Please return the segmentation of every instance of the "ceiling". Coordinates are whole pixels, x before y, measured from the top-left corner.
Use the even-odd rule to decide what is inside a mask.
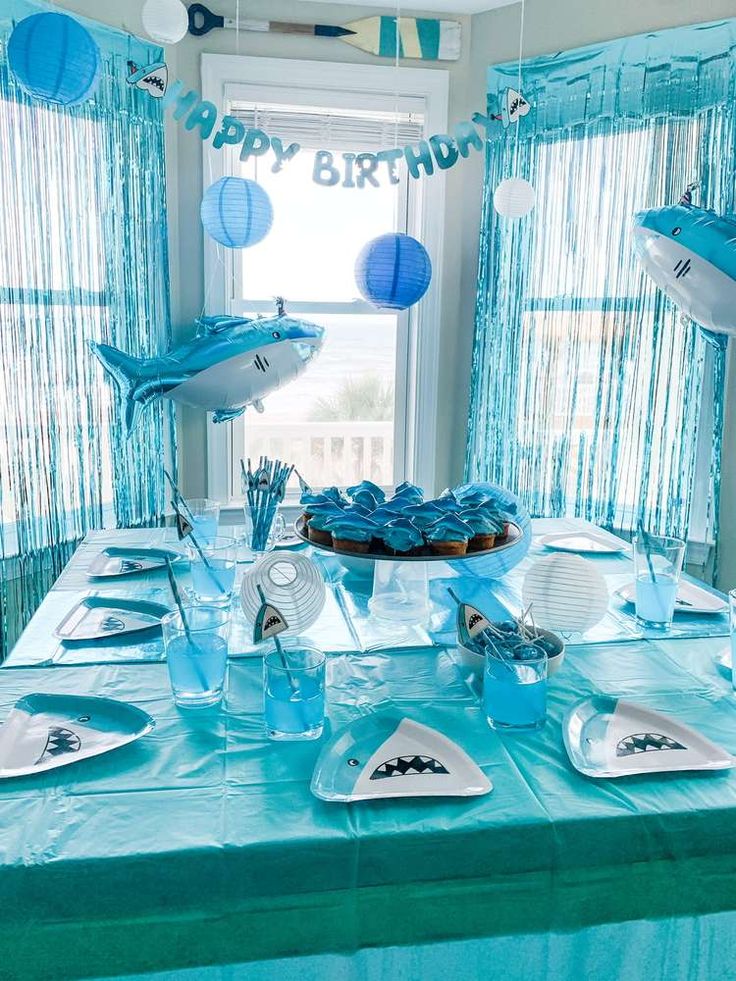
[[[514,3],[519,0],[400,0],[399,7],[402,13],[408,11],[432,12],[450,14],[473,14]],[[380,9],[383,14],[396,8],[396,4],[388,0],[381,2],[374,2],[374,0],[303,0],[303,2],[322,2],[368,6]]]

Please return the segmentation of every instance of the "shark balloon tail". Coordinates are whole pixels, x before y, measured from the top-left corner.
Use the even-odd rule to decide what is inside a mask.
[[[130,435],[138,420],[141,408],[156,398],[156,393],[152,390],[149,395],[142,397],[136,392],[144,372],[146,362],[109,345],[91,341],[89,347],[110,374],[114,382],[125,400],[125,422],[128,435]]]

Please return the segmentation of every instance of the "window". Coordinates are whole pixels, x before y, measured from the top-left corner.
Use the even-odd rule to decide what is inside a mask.
[[[445,73],[420,70],[407,91],[406,81],[418,70],[376,68],[363,66],[206,56],[203,66],[204,97],[216,99],[222,89],[225,111],[287,143],[298,142],[302,150],[274,174],[271,154],[242,163],[235,153],[205,151],[205,185],[228,173],[258,179],[275,205],[271,234],[253,248],[230,252],[209,241],[206,246],[208,273],[217,284],[208,294],[208,313],[220,310],[217,286],[228,314],[268,316],[275,311],[274,296],[285,297],[287,313],[318,323],[327,329],[321,353],[298,378],[266,398],[263,415],[250,409],[227,427],[209,426],[209,493],[230,501],[240,497],[240,458],[266,455],[294,463],[309,483],[347,485],[366,477],[386,487],[407,477],[433,485],[433,413],[422,413],[427,422],[420,431],[417,390],[428,391],[432,400],[436,386],[436,300],[427,298],[416,308],[400,314],[379,312],[359,297],[352,272],[359,252],[368,240],[387,231],[403,231],[423,239],[438,269],[439,230],[428,205],[441,200],[441,174],[430,202],[421,184],[402,173],[400,183],[363,188],[327,187],[313,182],[314,150],[331,150],[339,163],[345,151],[372,151],[419,141],[446,111],[440,85],[424,76],[442,77]]]
[[[564,221],[553,204],[545,215],[543,256],[533,265],[524,320],[516,436],[520,445],[531,449],[542,428],[546,428],[545,440],[564,448],[568,460],[560,483],[564,500],[575,501],[581,483],[593,469],[606,467],[600,448],[609,439],[610,451],[636,463],[624,468],[618,478],[616,510],[612,514],[612,525],[619,530],[636,526],[640,509],[655,511],[662,486],[677,487],[681,460],[667,453],[667,447],[683,441],[684,418],[671,407],[686,404],[689,396],[687,373],[676,369],[691,357],[691,334],[677,319],[665,339],[668,370],[657,370],[655,333],[665,331],[652,290],[640,295],[642,273],[632,241],[632,216],[645,208],[652,189],[636,175],[651,173],[672,139],[672,123],[646,127],[634,126],[612,133],[549,142],[539,147],[540,186],[545,199],[562,198],[574,162],[583,159],[587,179],[602,192],[577,202],[576,221]],[[707,534],[709,465],[695,469],[690,534],[703,542]],[[676,121],[677,139],[684,169],[696,173],[701,127],[698,117]],[[698,427],[704,453],[713,440],[712,400],[704,403]],[[641,420],[650,418],[649,454],[641,455]],[[643,476],[649,466],[648,457],[658,462],[658,481],[647,486]],[[597,229],[606,229],[606,248],[593,247]],[[633,332],[646,342],[634,349],[630,339]],[[616,173],[616,181],[609,185],[608,170]],[[616,372],[607,370],[615,357]],[[702,356],[711,363],[707,348]],[[680,493],[690,497],[690,487]]]

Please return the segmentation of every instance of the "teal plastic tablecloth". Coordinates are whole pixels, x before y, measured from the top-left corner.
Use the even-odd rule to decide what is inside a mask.
[[[312,798],[307,787],[319,745],[270,745],[262,733],[260,660],[247,657],[230,662],[227,703],[221,711],[181,712],[172,705],[165,665],[154,659],[117,659],[78,666],[47,652],[32,666],[33,649],[54,626],[46,605],[0,675],[0,718],[29,691],[91,693],[126,699],[157,718],[154,733],[116,753],[47,774],[0,783],[0,907],[2,912],[0,978],[118,976],[190,968],[202,979],[267,975],[218,967],[300,956],[316,978],[362,948],[384,948],[371,967],[377,977],[425,978],[455,957],[458,977],[475,977],[473,963],[489,956],[488,970],[512,978],[559,977],[567,955],[584,964],[600,943],[600,964],[617,977],[655,963],[652,943],[680,964],[700,951],[704,965],[733,947],[736,901],[736,772],[653,776],[593,782],[572,769],[561,742],[561,718],[570,705],[596,690],[622,695],[671,713],[736,753],[736,698],[712,662],[725,637],[646,641],[623,634],[617,643],[590,642],[569,647],[565,664],[550,683],[548,724],[540,734],[502,737],[488,728],[448,649],[426,646],[364,651],[335,650],[328,660],[328,717],[334,729],[369,711],[396,710],[445,732],[465,748],[494,782],[492,795],[466,800],[375,801],[341,806]],[[642,954],[638,958],[607,940],[618,923]],[[72,606],[75,568],[59,585]],[[696,948],[691,917],[707,914]]]

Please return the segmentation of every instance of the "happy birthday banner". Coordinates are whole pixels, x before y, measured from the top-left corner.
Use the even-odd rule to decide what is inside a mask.
[[[387,178],[390,184],[399,184],[398,162],[405,159],[410,177],[415,179],[451,168],[461,158],[468,158],[471,149],[482,151],[485,139],[494,124],[500,121],[505,128],[516,123],[530,111],[530,105],[517,90],[508,88],[504,94],[500,114],[488,116],[476,111],[470,121],[462,121],[455,126],[452,134],[436,134],[415,144],[373,152],[343,152],[338,160],[330,150],[315,150],[312,178],[315,183],[325,186],[340,185],[347,188],[381,187],[381,178]],[[164,110],[173,109],[173,118],[184,123],[186,130],[196,132],[204,142],[211,140],[215,150],[225,146],[240,147],[240,161],[272,153],[274,158],[271,169],[276,174],[302,150],[299,143],[289,143],[286,147],[280,137],[270,136],[260,128],[248,127],[234,115],[220,115],[217,106],[177,79],[168,86],[168,70],[163,61],[140,69],[129,62],[128,83],[161,100]]]

